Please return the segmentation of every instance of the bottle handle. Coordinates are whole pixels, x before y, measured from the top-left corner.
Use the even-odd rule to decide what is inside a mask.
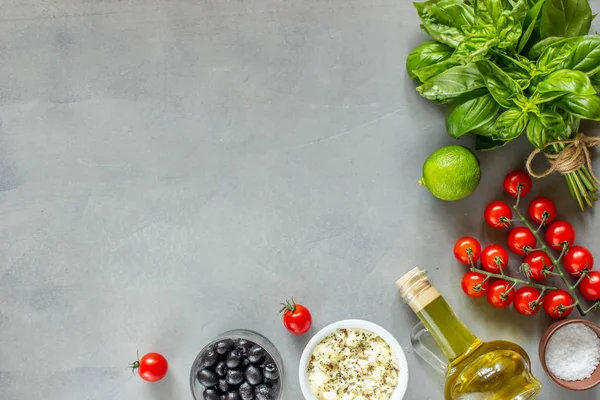
[[[412,329],[411,336],[411,343],[413,348],[417,354],[433,368],[438,372],[444,375],[446,374],[448,364],[442,360],[435,354],[422,342],[422,337],[425,333],[430,334],[430,333],[421,321]]]

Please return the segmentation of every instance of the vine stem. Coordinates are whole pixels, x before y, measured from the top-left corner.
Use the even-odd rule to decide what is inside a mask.
[[[560,262],[566,251],[566,247],[564,247],[558,260],[556,259],[549,249],[547,245],[536,229],[534,228],[523,214],[516,203],[513,208],[525,226],[529,229],[536,239],[541,249],[550,259],[556,271],[560,277],[569,293],[574,300],[574,304],[582,316],[584,316],[595,307],[592,306],[589,310],[584,310],[575,291],[576,285],[570,285],[570,284],[561,268]]]
[[[552,290],[557,290],[557,288],[555,287],[539,284],[530,281],[526,281],[521,279],[515,278],[511,276],[491,273],[482,269],[478,269],[473,264],[470,271],[480,273],[487,276],[489,278],[494,278],[501,279],[512,282],[514,284],[521,284],[534,287],[539,289],[543,291]]]

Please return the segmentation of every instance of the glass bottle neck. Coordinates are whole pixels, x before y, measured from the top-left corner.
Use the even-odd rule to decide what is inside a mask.
[[[396,284],[400,290],[400,294],[417,315],[434,338],[446,356],[451,362],[481,342],[459,319],[435,287],[431,286],[427,276],[426,271],[415,268],[399,280]]]

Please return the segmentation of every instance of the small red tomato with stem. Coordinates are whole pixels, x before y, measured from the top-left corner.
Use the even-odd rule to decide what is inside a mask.
[[[522,197],[527,195],[530,191],[532,187],[532,182],[531,178],[527,172],[519,170],[515,170],[508,173],[504,179],[504,188],[507,193],[514,197]]]
[[[312,317],[310,311],[302,305],[296,304],[293,299],[290,303],[287,299],[285,303],[281,303],[284,307],[279,311],[283,313],[283,323],[286,329],[292,334],[301,335],[309,331],[312,324]]]
[[[573,244],[576,236],[575,231],[571,224],[565,221],[555,221],[549,225],[546,231],[545,237],[548,244],[557,251],[561,251],[565,248]]]
[[[454,254],[457,260],[463,264],[470,265],[478,261],[481,254],[481,246],[479,242],[474,238],[466,236],[461,238],[455,243],[454,248]]]
[[[509,232],[508,239],[508,246],[510,250],[517,254],[524,255],[528,253],[534,249],[536,245],[536,239],[533,233],[526,227],[519,226],[514,228]]]
[[[586,248],[582,246],[572,246],[567,252],[564,256],[562,261],[566,271],[573,276],[580,276],[582,272],[586,270],[589,271],[593,269],[594,264],[594,260],[593,256],[590,251]]]
[[[144,380],[150,382],[155,382],[164,378],[168,370],[168,363],[165,357],[159,353],[153,352],[145,354],[140,360],[138,352],[138,359],[129,365],[133,372],[137,369],[140,377]]]
[[[600,300],[600,272],[596,271],[590,271],[582,278],[579,284],[579,290],[582,295],[586,300],[591,301],[595,301]]]
[[[524,257],[523,262],[520,267],[520,271],[524,274],[532,279],[537,281],[545,279],[553,269],[553,265],[551,260],[547,254],[543,251],[539,250],[535,250],[528,254]]]
[[[502,274],[506,268],[508,264],[509,258],[508,252],[502,247],[496,244],[492,244],[484,248],[481,254],[481,265],[484,270],[491,273]]]
[[[512,218],[512,211],[510,207],[505,203],[501,201],[493,201],[487,205],[484,211],[484,219],[488,225],[494,228],[503,228],[508,227]]]
[[[468,296],[473,298],[477,298],[485,295],[489,285],[489,282],[485,274],[480,273],[471,271],[466,273],[463,277],[461,281],[461,286],[464,293]]]
[[[516,290],[513,305],[515,310],[521,314],[528,316],[536,314],[542,306],[542,299],[541,292],[533,287],[528,286],[524,286]]]
[[[487,292],[487,298],[489,303],[493,306],[497,308],[504,308],[509,306],[513,302],[515,295],[514,286],[512,283],[505,280],[497,280],[489,285]]]
[[[542,225],[546,225],[552,222],[556,217],[557,213],[557,209],[555,203],[550,199],[546,197],[537,197],[530,202],[528,209],[528,214],[531,220],[536,223]]]
[[[545,311],[550,317],[555,318],[566,318],[572,311],[574,307],[574,303],[573,299],[569,293],[561,289],[557,289],[559,290],[554,290],[547,293],[544,298],[543,305]]]

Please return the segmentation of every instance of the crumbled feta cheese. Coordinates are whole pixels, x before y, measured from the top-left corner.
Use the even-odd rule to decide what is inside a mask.
[[[567,381],[579,381],[590,377],[594,372],[600,363],[600,339],[594,330],[582,323],[571,323],[562,327],[552,334],[547,344],[545,356],[546,365],[551,373],[558,378]]]
[[[308,378],[313,392],[318,400],[388,400],[398,384],[398,364],[388,344],[380,337],[369,331],[358,329],[339,329],[323,339],[315,348],[307,369]]]

